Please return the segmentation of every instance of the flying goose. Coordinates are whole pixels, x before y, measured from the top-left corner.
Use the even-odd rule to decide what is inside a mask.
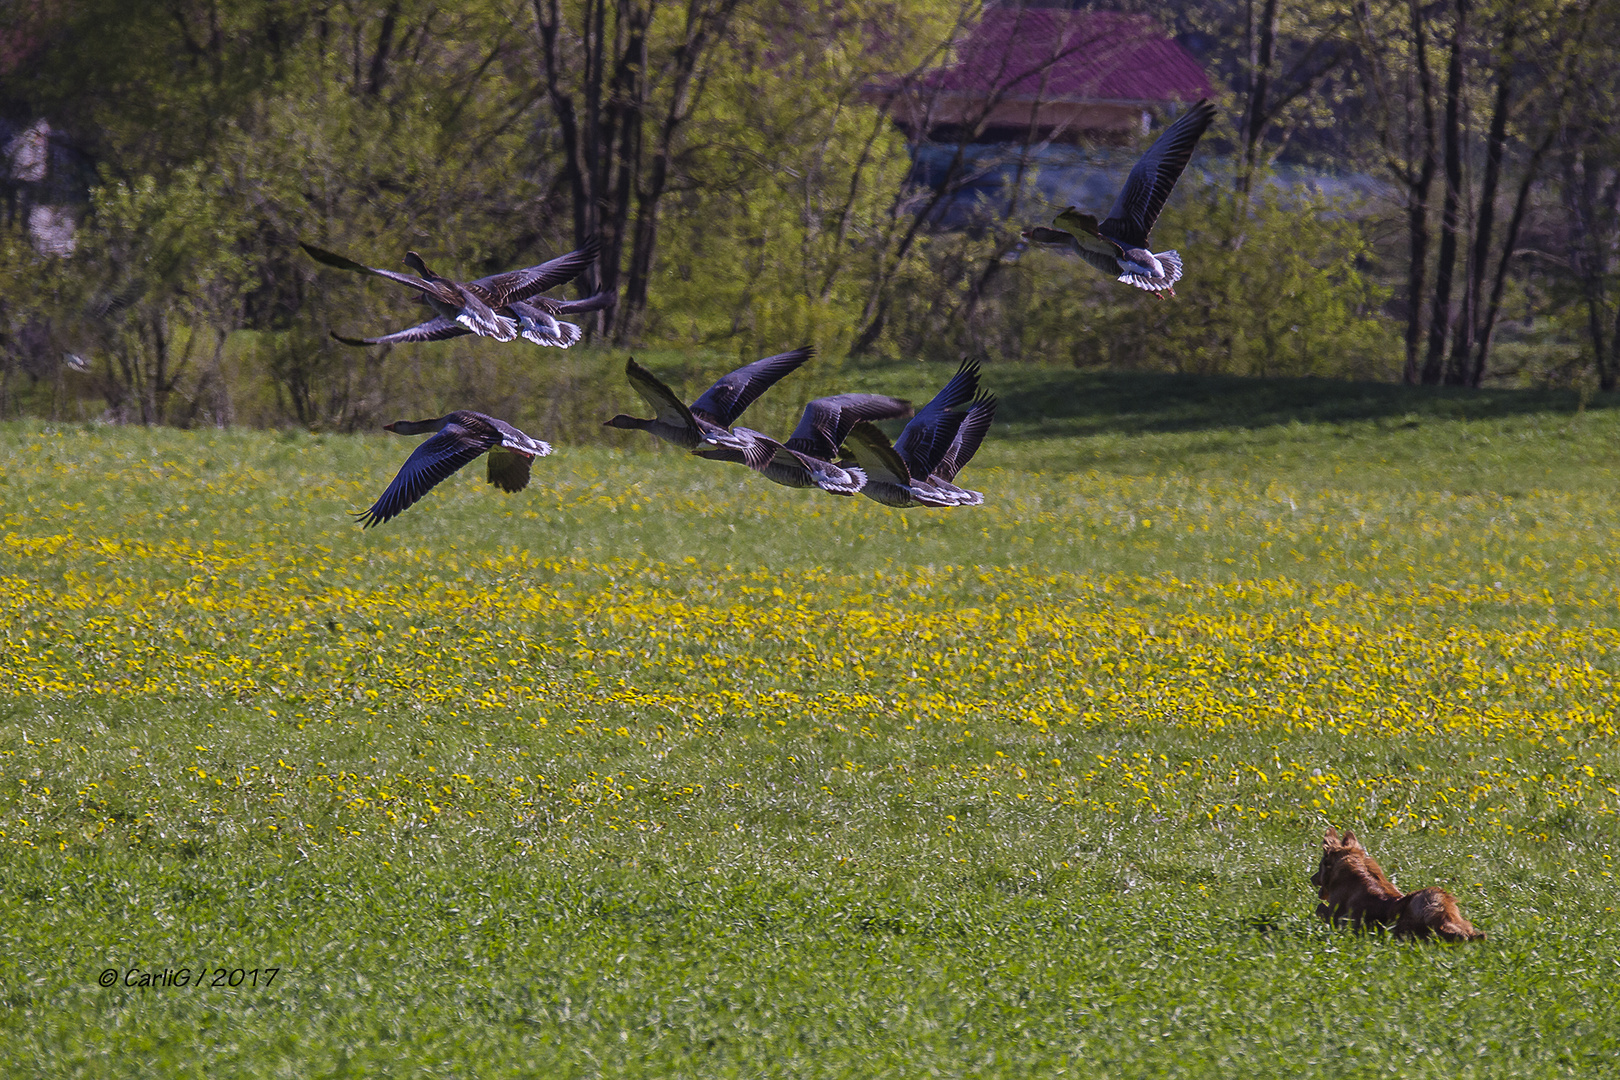
[[[962,468],[972,459],[990,426],[999,401],[992,395],[980,393],[972,401],[953,440],[938,464],[927,477],[927,482],[935,488],[957,497],[963,505],[981,505],[984,500],[982,493],[957,487],[953,481]]]
[[[497,316],[512,319],[522,337],[538,345],[567,348],[579,341],[583,333],[578,325],[558,320],[553,314],[527,301],[514,301],[496,310]],[[442,314],[416,326],[390,334],[368,338],[350,338],[329,330],[331,337],[344,344],[354,346],[423,342],[444,340],[473,333],[471,329]],[[549,301],[548,306],[558,315],[573,315],[611,307],[616,304],[617,296],[612,292],[602,292],[579,300],[569,301]]]
[[[1069,250],[1105,274],[1118,275],[1117,280],[1160,295],[1174,292],[1173,287],[1182,275],[1183,263],[1177,251],[1154,253],[1148,250],[1149,234],[1166,200],[1189,161],[1195,145],[1215,116],[1215,105],[1202,99],[1165,130],[1130,172],[1107,217],[1101,222],[1071,206],[1055,218],[1056,229],[1038,226],[1022,234],[1032,243]]]
[[[301,247],[318,262],[341,269],[377,275],[417,290],[442,318],[465,326],[470,332],[505,342],[519,337],[520,317],[499,314],[496,310],[524,300],[554,316],[554,302],[537,295],[568,281],[596,260],[600,243],[593,238],[578,250],[542,264],[461,283],[435,274],[416,251],[407,251],[404,262],[420,276],[371,267],[301,241]],[[432,337],[406,340],[436,340]]]
[[[633,389],[655,412],[655,417],[648,419],[619,414],[604,422],[604,426],[630,430],[641,430],[689,450],[696,449],[708,434],[724,434],[737,417],[769,387],[814,356],[814,347],[806,346],[789,352],[757,360],[722,376],[688,407],[668,386],[631,358],[627,359],[626,374]]]
[[[510,310],[518,320],[520,336],[536,345],[566,349],[577,343],[583,336],[583,330],[576,324],[559,320],[556,316],[582,313],[609,308],[617,304],[616,292],[601,292],[577,301],[551,301],[543,307],[531,301],[512,301],[505,310]]]
[[[852,461],[867,473],[867,481],[861,491],[873,500],[892,506],[952,506],[970,502],[972,494],[947,483],[944,489],[930,480],[952,449],[969,413],[956,411],[974,397],[978,387],[979,367],[974,361],[965,361],[944,388],[910,420],[892,445],[879,429],[866,421],[853,425],[847,438]]]
[[[793,433],[782,445],[788,450],[830,462],[836,458],[850,428],[859,420],[876,420],[911,416],[914,411],[910,402],[884,395],[857,393],[848,393],[814,399],[807,404]],[[728,433],[721,432],[706,434],[701,445],[693,452],[703,457],[736,462],[744,460],[739,454],[748,448],[755,434],[745,428]]]
[[[808,403],[792,435],[783,443],[746,428],[704,436],[706,445],[695,451],[699,456],[745,463],[775,483],[795,488],[818,487],[833,494],[854,495],[865,483],[864,470],[835,461],[851,427],[861,420],[873,420],[912,415],[911,403],[885,395],[853,393],[817,398]]]
[[[383,429],[402,435],[436,434],[416,447],[382,495],[370,508],[353,516],[366,528],[385,522],[410,507],[437,484],[486,452],[488,482],[509,493],[523,490],[529,482],[532,458],[551,454],[551,445],[531,438],[508,422],[474,411],[455,410],[442,417],[416,421],[398,421],[385,425]]]
[[[861,489],[868,497],[885,505],[896,507],[948,507],[957,505],[962,501],[956,496],[922,482],[913,481],[908,467],[881,430],[871,423],[862,421],[852,427],[847,440],[850,468],[859,468],[866,474],[866,482]]]
[[[793,449],[759,432],[737,427],[736,432],[746,440],[745,463],[774,482],[786,486],[799,488],[816,487],[833,494],[853,495],[862,489],[866,482],[866,472],[855,464],[846,465]]]

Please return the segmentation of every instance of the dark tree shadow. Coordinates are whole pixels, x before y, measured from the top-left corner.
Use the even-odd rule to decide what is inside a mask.
[[[1126,433],[1183,432],[1229,428],[1252,429],[1297,422],[1306,424],[1381,421],[1415,425],[1427,420],[1482,420],[1538,413],[1573,414],[1583,408],[1582,394],[1572,390],[1525,390],[1412,387],[1382,383],[1315,379],[1249,378],[1101,372],[986,365],[982,384],[1002,399],[997,422],[1007,424],[1010,438]],[[1594,411],[1620,408],[1620,394],[1589,396],[1583,407]]]

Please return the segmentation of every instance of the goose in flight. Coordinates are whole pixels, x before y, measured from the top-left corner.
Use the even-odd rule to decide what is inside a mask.
[[[314,260],[333,267],[380,276],[418,291],[441,318],[466,327],[470,332],[505,342],[519,337],[520,316],[500,314],[496,309],[507,308],[515,302],[527,302],[555,318],[555,302],[537,295],[570,280],[596,260],[600,243],[593,238],[578,250],[541,264],[461,283],[435,274],[416,251],[407,251],[405,261],[420,277],[368,266],[301,241],[301,246]],[[433,337],[406,340],[437,340]]]
[[[529,301],[513,301],[496,311],[498,317],[509,318],[516,326],[521,337],[538,345],[567,348],[579,341],[583,332],[577,324],[560,320],[556,316],[574,315],[612,307],[618,298],[614,292],[602,292],[579,300],[569,301],[548,301],[549,312]],[[475,332],[464,325],[443,315],[438,315],[428,321],[395,333],[369,338],[350,338],[329,330],[332,338],[346,345],[359,346],[437,341],[466,335]]]
[[[836,494],[854,494],[864,482],[854,474],[861,472],[834,463],[852,426],[862,420],[876,420],[913,415],[910,401],[877,394],[851,393],[817,398],[807,404],[796,428],[784,444],[746,428],[704,436],[705,444],[694,452],[703,457],[745,463],[778,484],[799,488],[815,486]]]
[[[956,496],[911,478],[910,470],[883,432],[873,424],[862,421],[852,427],[847,444],[851,468],[860,468],[868,479],[862,490],[869,498],[891,507],[948,507],[958,505],[961,500]]]
[[[577,343],[583,336],[583,330],[576,324],[559,320],[556,316],[578,314],[610,308],[617,304],[616,292],[602,292],[574,301],[550,301],[544,306],[531,301],[512,301],[505,310],[510,310],[518,321],[520,336],[537,345],[567,348]]]
[[[786,486],[799,488],[818,487],[830,493],[849,496],[858,493],[866,483],[866,472],[856,465],[839,463],[794,449],[756,431],[738,427],[734,433],[743,439],[742,457],[745,463],[774,482]]]
[[[910,402],[885,395],[850,393],[814,399],[807,404],[793,433],[782,445],[789,450],[830,461],[834,459],[854,423],[861,419],[876,420],[911,416],[914,411]],[[694,453],[703,457],[737,462],[743,460],[737,453],[745,450],[756,434],[747,429],[730,432],[707,433]]]
[[[938,464],[927,477],[927,482],[934,487],[958,498],[960,505],[980,505],[985,501],[982,493],[957,487],[954,482],[957,475],[973,457],[987,432],[993,419],[998,403],[994,396],[980,393],[972,401],[953,440]]]
[[[626,374],[633,389],[656,413],[651,419],[619,414],[604,422],[604,426],[630,430],[641,430],[689,450],[697,449],[707,435],[723,435],[740,414],[773,384],[812,358],[816,352],[812,346],[806,346],[789,352],[757,360],[722,376],[688,407],[667,385],[631,358],[627,359]]]
[[[909,421],[892,445],[882,431],[869,422],[858,422],[849,431],[848,444],[853,464],[863,469],[868,479],[861,492],[878,502],[895,507],[926,506],[953,506],[971,502],[972,494],[950,484],[947,476],[943,488],[934,481],[934,475],[951,451],[970,413],[957,411],[971,400],[978,389],[979,370],[976,362],[966,361],[941,391]],[[947,468],[959,469],[965,459]]]
[[[1148,249],[1149,235],[1169,195],[1189,161],[1195,145],[1215,116],[1215,105],[1202,99],[1166,129],[1134,166],[1106,218],[1100,222],[1071,205],[1053,221],[1057,228],[1038,226],[1022,234],[1031,243],[1068,250],[1107,275],[1117,275],[1117,280],[1160,295],[1174,292],[1173,286],[1182,277],[1183,263],[1178,251],[1154,253]]]
[[[436,434],[415,448],[386,490],[369,509],[354,515],[364,528],[386,522],[414,504],[438,483],[487,452],[487,482],[509,493],[523,490],[529,482],[532,458],[551,454],[551,445],[534,439],[503,420],[469,410],[455,410],[442,417],[416,421],[398,421],[385,425],[385,430],[404,435]]]

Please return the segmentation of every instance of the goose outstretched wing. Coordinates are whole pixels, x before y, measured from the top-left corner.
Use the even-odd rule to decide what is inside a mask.
[[[830,461],[836,456],[850,429],[857,421],[886,419],[912,415],[911,402],[883,395],[858,393],[850,393],[814,399],[807,404],[799,423],[785,444],[787,448]]]
[[[451,423],[415,448],[387,488],[372,506],[354,517],[366,528],[388,521],[415,503],[436,485],[475,459],[487,449],[488,443],[459,424]]]
[[[581,299],[570,301],[553,301],[559,315],[579,314],[614,307],[617,302],[617,294],[613,291],[603,291]]]
[[[967,360],[941,391],[909,421],[894,443],[894,448],[904,461],[911,475],[918,479],[925,478],[932,472],[951,444],[964,418],[964,414],[956,411],[973,397],[978,388],[979,366],[975,361]]]
[[[350,346],[362,346],[403,343],[414,343],[444,340],[473,333],[470,329],[444,316],[437,316],[432,319],[401,331],[370,338],[350,338],[330,330],[330,335],[333,339]]]
[[[1208,100],[1201,100],[1167,128],[1132,169],[1106,220],[1100,223],[1098,230],[1101,235],[1126,247],[1142,248],[1147,246],[1149,234],[1167,198],[1189,161],[1195,145],[1214,117],[1216,108]]]
[[[737,417],[767,389],[782,378],[815,356],[815,347],[807,346],[784,353],[758,360],[737,369],[720,378],[692,403],[691,411],[723,427],[730,427]]]
[[[380,268],[371,267],[304,242],[300,241],[300,245],[311,258],[326,265],[355,272],[373,274],[405,285],[426,295],[442,297],[442,290],[434,283],[415,276]]]
[[[510,450],[503,446],[495,446],[490,449],[487,458],[487,481],[504,492],[513,493],[523,490],[529,483],[533,455],[525,452]]]
[[[629,357],[626,367],[626,375],[632,387],[655,412],[657,421],[667,425],[686,428],[695,432],[699,429],[691,411],[669,387],[649,371]]]
[[[1075,255],[1104,274],[1114,277],[1119,271],[1117,256],[1120,250],[1117,244],[1092,235],[1086,238],[1090,240],[1089,245],[1077,234],[1067,229],[1036,226],[1024,232],[1025,237],[1029,242],[1042,246],[1058,248]]]
[[[981,394],[973,400],[953,440],[931,474],[947,481],[952,481],[975,454],[990,426],[998,404],[998,399],[991,395]]]
[[[570,281],[596,261],[600,251],[600,241],[593,237],[578,249],[543,263],[534,266],[487,276],[468,283],[469,287],[476,288],[492,307],[498,307],[512,302],[525,300]]]
[[[871,422],[861,421],[853,425],[846,439],[853,459],[866,471],[870,481],[879,481],[904,487],[909,486],[911,479],[908,467],[884,433]]]

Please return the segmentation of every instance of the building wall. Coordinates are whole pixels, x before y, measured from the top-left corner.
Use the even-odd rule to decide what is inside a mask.
[[[75,251],[77,221],[89,196],[84,167],[77,153],[43,117],[26,124],[12,124],[0,119],[0,196],[7,221],[23,220],[36,248],[43,253],[68,257]]]

